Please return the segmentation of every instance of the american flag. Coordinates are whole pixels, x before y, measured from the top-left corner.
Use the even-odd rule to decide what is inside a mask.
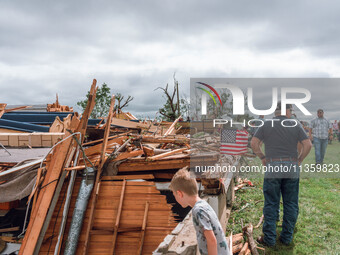
[[[228,129],[222,129],[221,134],[221,140],[220,153],[222,154],[235,155],[239,155],[243,154],[247,152],[248,138],[248,132],[244,130]]]

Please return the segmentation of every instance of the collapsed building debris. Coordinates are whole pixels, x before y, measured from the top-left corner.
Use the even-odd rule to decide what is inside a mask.
[[[74,113],[64,116],[62,112],[54,113],[54,120],[49,122],[49,134],[58,134],[58,138],[47,147],[52,147],[47,156],[28,162],[23,162],[17,166],[4,162],[0,166],[0,188],[7,189],[15,182],[20,182],[15,192],[16,196],[2,195],[1,201],[7,202],[27,197],[28,210],[22,233],[17,240],[21,245],[19,254],[117,254],[191,254],[196,254],[196,240],[192,234],[192,221],[189,213],[181,223],[177,224],[178,218],[171,205],[167,202],[167,196],[156,187],[159,182],[166,184],[177,170],[203,161],[207,164],[213,165],[222,159],[227,164],[237,165],[239,157],[220,157],[215,145],[219,142],[216,137],[205,133],[198,134],[194,139],[184,132],[185,128],[181,128],[179,118],[172,122],[138,121],[131,113],[113,112],[114,98],[113,96],[108,117],[104,120],[89,121],[89,117],[95,103],[97,81],[93,80],[86,108],[81,116]],[[234,192],[232,173],[215,176],[208,172],[196,177],[199,183],[202,196],[211,204],[225,229]],[[29,147],[43,147],[43,133],[25,133],[26,141],[35,141],[39,135],[42,141],[38,144],[28,143]],[[59,108],[58,100],[49,109]],[[193,139],[199,144],[198,148],[192,146]],[[23,138],[18,139],[17,147]]]

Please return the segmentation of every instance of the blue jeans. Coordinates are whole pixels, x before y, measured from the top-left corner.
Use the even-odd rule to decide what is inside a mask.
[[[316,164],[320,164],[323,163],[324,157],[326,150],[328,142],[328,139],[325,139],[313,138],[313,142],[315,149],[315,156]]]
[[[271,246],[276,244],[276,221],[279,217],[280,199],[280,193],[282,194],[283,204],[283,216],[282,231],[280,234],[280,238],[283,243],[288,244],[292,241],[295,225],[297,221],[299,209],[298,204],[299,182],[299,175],[295,178],[267,178],[265,177],[263,185],[263,191],[265,200],[263,209],[264,219],[263,228],[264,242]],[[279,166],[282,165],[286,166],[295,165],[297,166],[297,162],[285,161],[279,162],[270,162],[270,164]]]

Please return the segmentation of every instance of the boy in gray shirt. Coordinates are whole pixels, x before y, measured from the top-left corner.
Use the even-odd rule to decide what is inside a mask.
[[[181,169],[173,177],[170,187],[177,202],[184,208],[188,206],[192,207],[193,224],[195,228],[198,246],[201,255],[229,255],[229,251],[224,232],[217,217],[215,212],[207,202],[199,198],[196,180],[194,178],[190,178],[189,172],[185,169]]]

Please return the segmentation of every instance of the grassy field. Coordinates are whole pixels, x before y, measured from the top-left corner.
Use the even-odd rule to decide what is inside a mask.
[[[340,224],[340,179],[320,178],[302,178],[300,181],[299,206],[299,215],[292,244],[288,246],[284,246],[278,240],[276,245],[272,248],[265,248],[265,251],[259,250],[260,254],[340,254]],[[258,223],[262,213],[263,206],[262,179],[251,179],[255,186],[236,191],[236,196],[232,212],[227,229],[227,235],[233,230],[233,234],[241,232],[241,221],[245,225],[251,222],[254,226]],[[339,163],[340,159],[340,142],[334,141],[327,148],[325,163]],[[314,147],[303,163],[315,163]],[[278,222],[277,235],[278,237],[281,230],[282,218],[282,205],[281,203],[280,218],[280,222]],[[255,239],[262,234],[262,225],[253,231]],[[252,164],[260,164],[259,160],[255,159]]]

